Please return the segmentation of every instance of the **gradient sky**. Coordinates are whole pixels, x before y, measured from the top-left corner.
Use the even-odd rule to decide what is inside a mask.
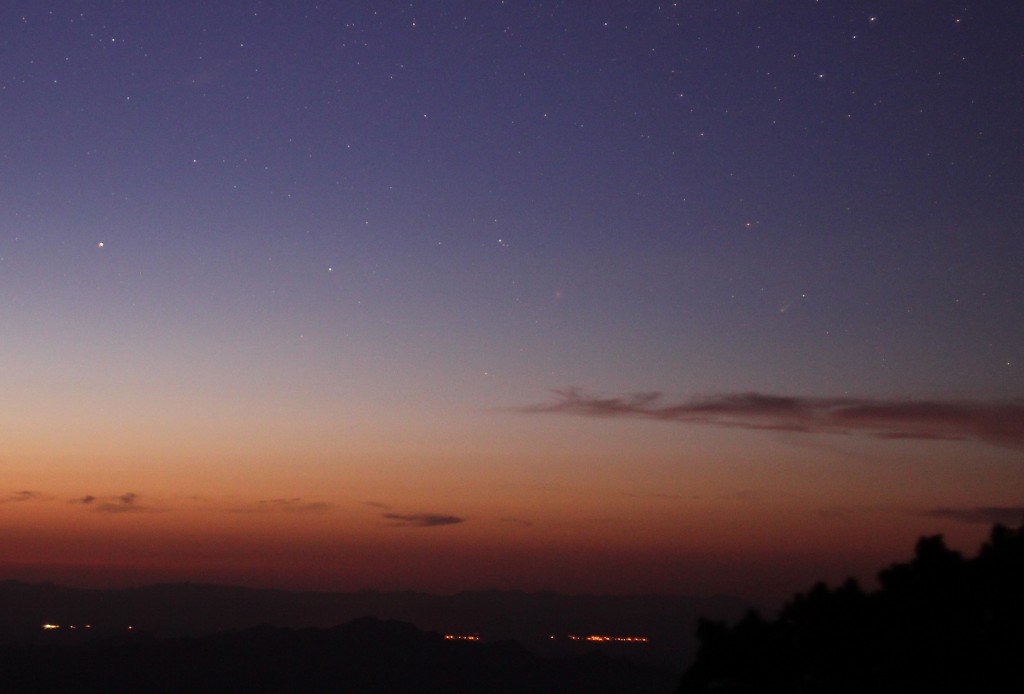
[[[730,593],[775,600],[820,579],[868,578],[883,565],[906,557],[919,534],[943,532],[954,546],[972,552],[995,520],[1015,523],[1024,517],[1024,10],[1020,3],[813,1],[759,2],[108,2],[5,2],[0,25],[0,575],[94,586],[185,579],[295,588],[456,590],[487,587],[593,592]]]

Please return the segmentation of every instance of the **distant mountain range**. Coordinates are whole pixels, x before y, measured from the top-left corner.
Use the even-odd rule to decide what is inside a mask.
[[[0,644],[29,644],[144,633],[158,639],[202,637],[269,624],[281,629],[330,628],[364,617],[405,622],[438,635],[478,636],[481,644],[512,640],[545,657],[580,655],[594,650],[677,674],[692,660],[697,618],[736,621],[750,605],[732,597],[697,598],[674,596],[573,596],[549,592],[487,591],[440,595],[415,592],[304,592],[184,583],[109,590],[72,588],[4,580],[0,585]],[[590,635],[647,638],[646,642],[583,640]],[[57,628],[43,629],[45,623]]]
[[[59,638],[51,643],[0,645],[0,669],[3,691],[20,692],[187,693],[271,692],[416,694],[431,692],[569,694],[577,692],[617,694],[661,694],[670,690],[678,676],[601,654],[551,659],[536,656],[514,641],[483,642],[448,640],[436,633],[422,631],[406,623],[365,618],[329,629],[292,630],[266,626],[199,637],[158,639],[137,633],[80,640]]]

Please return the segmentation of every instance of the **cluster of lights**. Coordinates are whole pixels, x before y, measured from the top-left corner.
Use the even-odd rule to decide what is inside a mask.
[[[44,630],[57,630],[62,628],[62,626],[57,624],[45,623],[40,626]],[[69,625],[67,628],[70,630],[74,630],[78,629],[78,625]],[[86,624],[82,626],[85,629],[92,629],[92,624]],[[125,628],[130,631],[134,629],[134,627],[130,625]]]
[[[452,640],[475,641],[479,641],[480,637],[477,635],[467,635],[449,634],[444,635],[445,640]]]
[[[622,636],[592,635],[582,636],[571,634],[566,637],[570,640],[578,641],[601,642],[641,643],[649,643],[648,637],[632,636]],[[553,635],[549,638],[556,639]]]

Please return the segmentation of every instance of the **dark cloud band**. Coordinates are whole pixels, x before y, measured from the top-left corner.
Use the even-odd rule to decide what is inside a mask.
[[[13,503],[38,500],[42,498],[42,493],[37,491],[24,490],[22,491],[14,492],[4,497],[0,498],[0,504],[9,503]]]
[[[138,495],[130,492],[121,495],[108,497],[99,497],[88,495],[71,500],[70,503],[77,503],[90,506],[95,511],[101,513],[119,514],[124,513],[143,512],[153,510],[148,507],[138,504]]]
[[[313,501],[308,501],[298,497],[294,498],[282,498],[262,500],[258,500],[258,510],[276,510],[295,513],[320,513],[329,511],[333,509],[333,504],[325,502]]]
[[[659,392],[633,394],[626,397],[598,397],[575,389],[556,390],[554,402],[523,407],[520,411],[531,413],[557,413],[606,418],[638,418],[739,428],[807,433],[861,434],[877,438],[966,441],[971,440],[1014,449],[1024,449],[1024,400],[1015,400],[989,403],[965,400],[956,401],[794,397],[752,393],[728,394],[696,398],[677,403],[666,403]]]
[[[926,511],[925,515],[938,518],[944,518],[963,523],[988,525],[999,524],[1015,527],[1024,524],[1024,507],[1018,506],[1014,507],[984,507],[962,508],[937,508]]]
[[[452,525],[462,523],[465,519],[457,516],[428,513],[405,514],[391,513],[386,513],[381,516],[389,520],[395,521],[394,525],[417,527],[434,527]]]

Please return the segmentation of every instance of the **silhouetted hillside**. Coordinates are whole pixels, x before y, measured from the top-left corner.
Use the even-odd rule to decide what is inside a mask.
[[[607,653],[681,673],[694,650],[693,633],[699,615],[736,620],[750,605],[734,598],[692,598],[676,596],[569,596],[551,592],[486,591],[441,595],[413,592],[362,591],[349,593],[300,592],[195,584],[168,584],[116,590],[75,589],[46,584],[32,585],[8,580],[0,583],[0,644],[51,641],[58,635],[40,630],[43,623],[61,624],[61,636],[66,636],[69,625],[79,626],[75,638],[84,637],[83,625],[90,624],[90,634],[123,634],[129,625],[158,637],[192,637],[268,624],[286,628],[332,627],[367,615],[412,623],[419,628],[442,633],[480,634],[484,641],[514,639],[545,656],[578,654],[598,648]],[[647,645],[576,643],[548,637],[568,633],[634,635],[649,637]]]
[[[267,626],[197,638],[160,640],[141,635],[49,644],[11,645],[0,648],[0,668],[3,692],[143,692],[152,693],[299,692],[406,693],[447,692],[528,692],[532,694],[586,692],[653,694],[668,691],[674,675],[594,653],[580,658],[546,659],[532,654],[517,643],[448,641],[438,634],[421,631],[406,623],[365,618],[331,629],[286,630]]]
[[[913,561],[892,566],[879,574],[880,589],[867,594],[852,580],[833,590],[820,583],[807,593],[797,595],[774,621],[767,621],[752,613],[732,627],[702,619],[698,629],[699,649],[696,662],[685,672],[678,690],[680,694],[713,692],[1024,692],[1024,527],[1015,531],[997,525],[975,559],[967,559],[946,547],[941,535],[919,539]]]

